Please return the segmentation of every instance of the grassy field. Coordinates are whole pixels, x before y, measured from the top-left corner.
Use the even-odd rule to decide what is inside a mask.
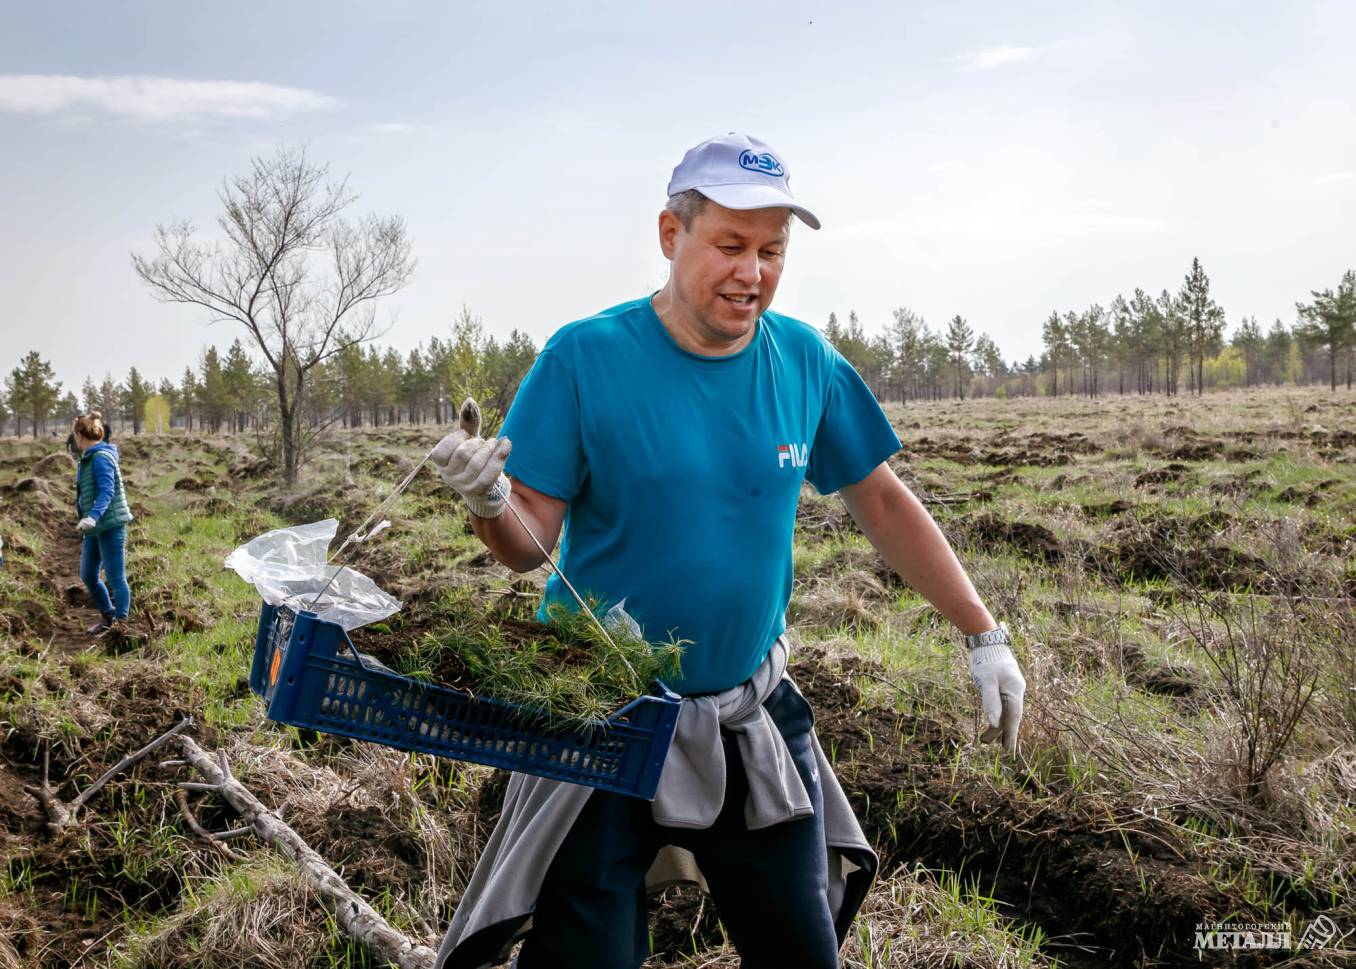
[[[1356,954],[1356,397],[1312,391],[1273,391],[1176,399],[957,401],[888,408],[906,447],[890,463],[938,517],[993,612],[1011,626],[1029,689],[1019,757],[976,744],[978,701],[955,633],[885,568],[836,498],[804,493],[797,523],[793,674],[816,708],[820,738],[882,859],[882,874],[844,951],[845,966],[1348,965]],[[503,778],[494,771],[271,725],[246,684],[259,602],[251,588],[220,566],[230,549],[269,528],[335,516],[352,529],[440,435],[428,427],[339,434],[314,460],[302,489],[280,491],[242,438],[136,437],[120,442],[133,510],[129,565],[134,617],[122,633],[91,644],[81,630],[96,618],[79,583],[71,464],[54,441],[0,441],[0,897],[0,967],[315,967],[367,965],[286,858],[248,838],[212,842],[194,831],[174,795],[187,772],[156,754],[106,785],[58,832],[31,789],[47,774],[56,797],[68,803],[109,767],[191,713],[198,744],[227,752],[237,778],[285,819],[402,933],[435,947],[497,813]],[[517,576],[491,560],[433,474],[425,473],[396,505],[392,528],[352,560],[406,605],[384,624],[355,634],[359,647],[410,642],[446,626],[467,595],[511,610],[540,592],[546,573]],[[654,901],[654,965],[736,966],[711,905],[674,891]],[[1194,948],[1198,925],[1287,921],[1299,933],[1322,915],[1349,937],[1320,949],[1243,952]],[[214,795],[194,792],[183,803],[206,830],[233,828],[234,812]]]

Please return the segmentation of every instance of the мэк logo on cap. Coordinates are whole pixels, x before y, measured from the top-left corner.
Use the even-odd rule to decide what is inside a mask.
[[[768,153],[757,153],[750,149],[741,153],[738,164],[744,169],[774,176],[779,178],[785,174],[780,162],[772,155]]]

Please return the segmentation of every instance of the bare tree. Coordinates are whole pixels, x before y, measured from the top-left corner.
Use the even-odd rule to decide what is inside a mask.
[[[344,180],[332,181],[327,167],[309,164],[304,152],[283,149],[269,159],[255,158],[248,174],[227,179],[218,195],[225,211],[216,218],[224,239],[210,243],[197,240],[195,227],[187,220],[156,226],[154,258],[132,255],[134,269],[161,301],[193,304],[206,308],[212,321],[235,321],[245,328],[271,368],[277,397],[283,476],[289,484],[295,481],[305,453],[302,403],[311,371],[327,358],[349,346],[377,338],[375,301],[402,288],[415,268],[403,219],[367,215],[355,224],[341,215],[355,199]]]

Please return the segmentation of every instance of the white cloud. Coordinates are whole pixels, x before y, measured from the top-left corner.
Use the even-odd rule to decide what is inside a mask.
[[[107,77],[81,77],[62,75],[0,75],[0,111],[30,114],[51,114],[95,110],[140,121],[159,121],[208,117],[261,119],[299,112],[331,109],[339,104],[334,98],[310,90],[258,82],[196,80],[145,76]]]
[[[407,134],[413,132],[414,128],[408,124],[398,123],[380,123],[372,126],[371,131],[375,134]]]
[[[988,70],[1012,63],[1033,59],[1039,53],[1036,47],[1001,45],[962,53],[956,56],[963,66],[971,70]]]

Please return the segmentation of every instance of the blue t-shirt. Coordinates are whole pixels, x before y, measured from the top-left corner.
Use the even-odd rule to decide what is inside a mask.
[[[687,695],[721,691],[747,680],[783,630],[792,588],[792,532],[803,479],[824,495],[861,480],[902,446],[891,425],[857,372],[813,327],[785,316],[764,312],[751,342],[737,353],[712,358],[687,351],[675,342],[645,297],[566,325],[549,339],[517,392],[501,432],[513,442],[505,473],[545,494],[568,502],[558,563],[580,594],[600,599],[599,615],[620,599],[652,643],[675,636],[693,641],[684,654],[682,679],[667,685]],[[552,600],[578,607],[558,576],[549,576],[538,618]]]

